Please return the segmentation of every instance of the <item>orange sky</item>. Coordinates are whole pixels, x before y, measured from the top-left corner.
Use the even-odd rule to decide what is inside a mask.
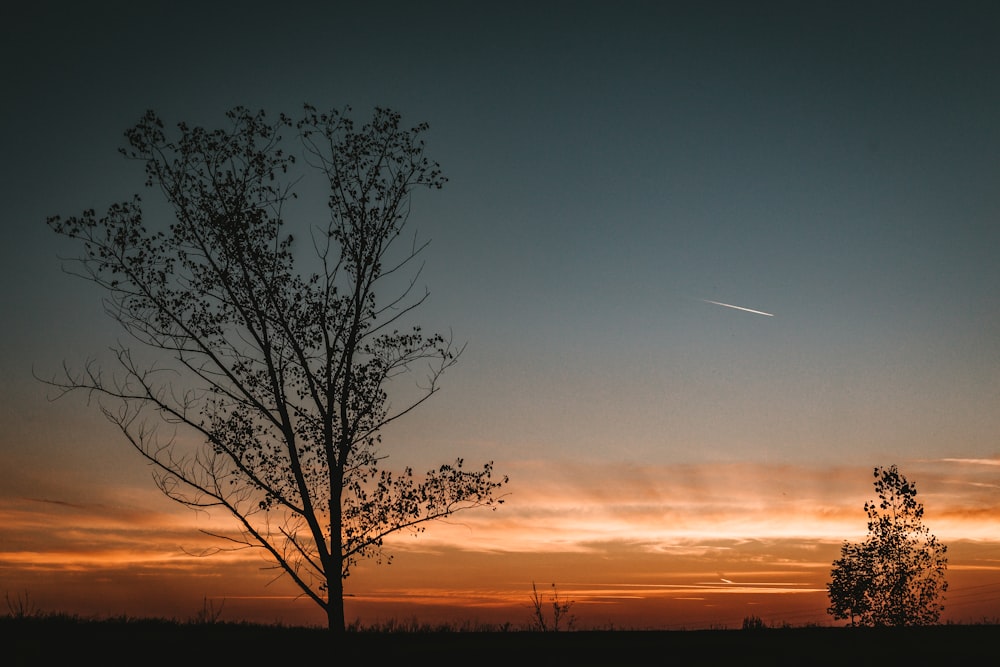
[[[573,600],[577,627],[668,628],[739,627],[744,616],[755,615],[775,624],[829,623],[825,585],[841,540],[865,538],[864,501],[873,495],[870,470],[729,464],[641,466],[538,461],[509,464],[510,494],[500,510],[460,514],[417,537],[402,535],[392,539],[393,565],[363,564],[348,581],[347,616],[365,622],[416,619],[423,622],[524,624],[529,621],[531,582],[547,595],[555,582],[562,597]],[[224,607],[224,619],[319,624],[323,617],[311,602],[298,598],[287,580],[277,579],[259,554],[246,551],[198,556],[220,545],[197,532],[199,528],[226,526],[224,517],[197,516],[164,500],[152,487],[108,488],[92,493],[90,501],[70,502],[51,497],[5,496],[0,501],[0,588],[12,596],[27,591],[39,608],[93,615],[153,615],[185,619],[197,613],[206,597]],[[1000,518],[994,510],[1000,493],[1000,460],[913,461],[899,467],[916,486],[926,510],[925,524],[950,548],[945,620],[970,621],[1000,618]]]

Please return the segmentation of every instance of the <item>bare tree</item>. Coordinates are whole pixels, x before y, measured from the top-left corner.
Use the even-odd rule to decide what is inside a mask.
[[[874,626],[901,626],[933,624],[937,622],[944,606],[938,601],[947,589],[945,573],[947,567],[946,548],[922,523],[924,507],[915,500],[916,489],[894,465],[887,469],[880,467],[874,468],[875,488],[880,500],[866,502],[865,509],[868,516],[869,538],[860,544],[843,543],[840,559],[833,562],[832,581],[827,585],[831,604],[828,612],[836,619],[849,619],[851,625]]]
[[[384,468],[381,429],[411,411],[437,392],[439,376],[456,362],[459,353],[448,338],[403,324],[428,295],[415,289],[422,243],[402,241],[414,188],[440,189],[446,181],[437,165],[424,156],[423,125],[404,130],[399,113],[377,108],[371,120],[357,130],[346,112],[320,112],[307,104],[299,120],[236,108],[227,114],[227,128],[211,130],[179,123],[173,139],[152,110],[128,132],[124,156],[144,164],[147,186],[158,189],[174,213],[169,225],[146,226],[139,196],[111,206],[101,218],[91,209],[76,217],[48,219],[51,229],[80,243],[83,252],[66,269],[104,289],[106,313],[121,325],[135,346],[114,346],[111,374],[95,359],[48,382],[65,392],[81,390],[96,398],[104,414],[153,465],[156,484],[169,498],[197,510],[221,507],[235,517],[238,531],[216,535],[234,548],[264,549],[278,568],[325,611],[330,630],[344,632],[344,581],[360,558],[384,561],[383,538],[400,530],[422,531],[427,522],[470,508],[502,504],[491,462],[474,471],[464,470],[461,459],[416,477],[410,467],[394,472]],[[328,190],[327,215],[305,228],[306,245],[286,231],[285,213],[304,174],[317,175]],[[422,368],[427,372],[402,406],[389,402],[388,385],[399,376]],[[283,132],[294,135],[296,151],[285,151]],[[310,270],[298,271],[304,244]]]

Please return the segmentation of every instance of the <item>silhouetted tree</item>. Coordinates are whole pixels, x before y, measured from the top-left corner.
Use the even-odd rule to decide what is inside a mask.
[[[398,113],[380,109],[358,130],[345,112],[320,112],[307,104],[299,120],[236,108],[228,113],[228,128],[211,130],[178,123],[176,137],[169,137],[160,118],[151,110],[128,132],[124,156],[144,164],[147,187],[156,186],[174,213],[170,225],[146,226],[139,197],[112,205],[101,218],[91,209],[77,217],[48,219],[51,229],[83,245],[69,271],[104,288],[106,311],[138,345],[136,351],[121,343],[112,349],[116,371],[109,374],[93,359],[49,382],[65,391],[81,390],[97,397],[103,412],[153,466],[156,483],[168,497],[193,509],[223,508],[235,517],[239,531],[217,535],[235,548],[260,548],[326,613],[330,629],[344,632],[343,584],[353,564],[366,557],[384,561],[383,538],[400,530],[422,531],[426,522],[466,509],[501,504],[491,462],[474,471],[463,470],[462,459],[416,477],[409,466],[396,473],[382,468],[381,429],[414,409],[438,390],[438,379],[460,354],[442,334],[427,335],[404,321],[428,296],[413,290],[420,270],[415,261],[426,244],[401,241],[414,188],[441,188],[446,180],[424,153],[424,124],[404,130]],[[327,213],[299,232],[308,252],[302,253],[286,226],[285,213],[303,176],[302,165],[326,187]],[[390,404],[387,384],[420,365],[427,376],[400,406]],[[299,156],[285,150],[283,131],[294,135]]]
[[[861,544],[843,543],[841,557],[833,562],[832,580],[827,586],[831,604],[828,612],[836,619],[849,619],[851,625],[872,626],[901,626],[933,624],[937,622],[943,607],[939,600],[947,589],[945,578],[947,548],[922,524],[923,506],[915,500],[917,489],[893,465],[889,469],[878,467],[874,468],[875,488],[880,501],[866,501],[869,537]]]
[[[828,587],[831,605],[827,611],[837,619],[849,619],[851,626],[856,625],[858,617],[863,616],[870,608],[866,595],[868,591],[870,575],[872,571],[870,549],[866,547],[868,543],[854,544],[845,542],[842,547],[841,557],[833,562],[832,580]]]

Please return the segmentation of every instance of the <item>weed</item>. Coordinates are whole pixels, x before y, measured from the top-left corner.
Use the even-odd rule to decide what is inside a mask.
[[[9,593],[5,593],[5,598],[8,609],[8,614],[10,618],[19,619],[36,618],[42,616],[42,613],[35,603],[31,601],[28,591],[24,591],[24,594],[18,593],[13,599]]]
[[[547,605],[543,595],[538,592],[536,584],[532,581],[532,591],[531,602],[533,614],[532,619],[532,628],[541,631],[559,631],[561,622],[565,621],[568,629],[572,629],[575,618],[568,613],[576,601],[568,601],[560,599],[555,583],[551,584],[552,592],[550,600],[552,612],[550,623],[544,610]]]
[[[203,603],[202,607],[191,621],[193,624],[208,625],[218,623],[224,607],[225,601],[224,597],[217,608],[216,607],[213,600],[210,602],[206,595],[203,599]]]

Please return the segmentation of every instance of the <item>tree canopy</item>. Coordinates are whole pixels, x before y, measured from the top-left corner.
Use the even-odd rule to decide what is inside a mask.
[[[832,579],[827,587],[831,603],[828,611],[836,620],[848,619],[852,625],[871,626],[903,626],[935,624],[943,610],[942,597],[947,588],[945,574],[947,566],[946,548],[922,523],[924,508],[916,499],[917,489],[894,465],[888,468],[878,467],[874,469],[874,486],[879,500],[866,502],[869,536],[863,543],[843,543],[840,558],[833,562]]]
[[[346,110],[322,112],[307,104],[297,119],[236,108],[227,113],[227,126],[212,130],[179,122],[171,132],[152,110],[127,132],[123,156],[144,165],[147,186],[159,192],[172,213],[168,222],[147,223],[140,196],[116,203],[100,216],[92,209],[70,218],[50,217],[47,224],[57,233],[77,241],[82,252],[67,269],[103,289],[106,313],[120,325],[131,343],[114,345],[110,364],[93,359],[48,381],[65,391],[83,391],[97,398],[104,414],[154,467],[156,484],[170,498],[194,509],[224,509],[236,519],[237,531],[216,535],[231,547],[264,549],[281,571],[325,611],[330,629],[344,631],[343,582],[360,558],[384,559],[383,538],[399,530],[422,530],[426,522],[474,507],[494,507],[503,500],[496,494],[508,478],[494,479],[492,461],[468,471],[460,459],[415,476],[411,467],[388,469],[381,441],[382,428],[410,412],[439,390],[439,377],[456,362],[460,351],[443,334],[427,334],[410,319],[429,293],[415,289],[420,270],[417,260],[426,244],[404,237],[414,189],[440,189],[446,181],[438,165],[424,156],[424,123],[407,130],[397,112],[380,108],[358,129]],[[302,181],[312,174],[326,190],[326,215],[299,222],[293,235],[285,215]],[[398,405],[390,401],[389,382],[422,370],[416,391]]]

